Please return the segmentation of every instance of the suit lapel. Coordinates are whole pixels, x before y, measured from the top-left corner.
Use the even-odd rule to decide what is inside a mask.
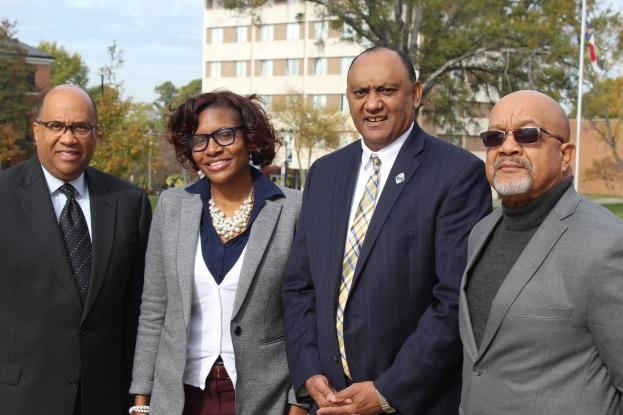
[[[459,308],[460,312],[459,315],[461,332],[461,336],[466,351],[470,357],[471,361],[475,361],[478,353],[472,326],[465,288],[467,284],[467,279],[487,245],[488,240],[502,217],[502,208],[495,210],[491,215],[489,227],[485,233],[476,243],[468,260],[461,284],[461,291]]]
[[[26,163],[18,182],[24,189],[18,196],[21,205],[36,236],[62,285],[81,314],[82,306],[77,287],[69,261],[66,249],[50,197],[49,189],[37,156],[34,156]]]
[[[423,152],[424,146],[424,133],[416,123],[411,133],[400,150],[383,188],[380,198],[375,209],[360,252],[353,280],[352,286],[354,287],[361,273],[388,216],[400,195],[408,186],[415,172],[421,164],[418,155]],[[400,183],[394,182],[394,177],[401,173],[404,173],[404,181]]]
[[[256,274],[257,269],[263,258],[265,250],[268,246],[282,209],[281,205],[272,201],[267,200],[252,225],[250,234],[236,292],[232,315],[233,321],[241,307],[248,292],[250,286]]]
[[[506,277],[492,303],[491,309],[477,358],[480,359],[497,332],[510,307],[524,287],[532,278],[561,236],[567,228],[562,222],[558,211],[555,207],[536,232]]]
[[[343,162],[340,172],[343,172],[343,181],[336,178],[333,197],[332,217],[335,218],[332,222],[332,228],[330,241],[331,245],[331,254],[328,264],[329,267],[327,275],[335,275],[335,270],[337,270],[337,278],[331,283],[332,291],[332,297],[334,300],[333,309],[337,309],[339,291],[346,240],[351,224],[348,223],[351,206],[362,155],[362,150],[360,140],[352,146],[350,154]]]
[[[110,186],[105,180],[102,174],[96,170],[90,168],[85,172],[89,193],[91,218],[92,259],[92,266],[91,281],[83,315],[83,320],[88,314],[93,305],[104,282],[111,256],[115,233],[116,213],[116,199],[108,193]]]
[[[191,311],[195,262],[198,246],[199,233],[203,204],[199,194],[191,194],[187,192],[188,196],[182,200],[181,208],[179,214],[180,226],[177,241],[176,257],[178,282],[179,286],[185,325],[188,327]]]

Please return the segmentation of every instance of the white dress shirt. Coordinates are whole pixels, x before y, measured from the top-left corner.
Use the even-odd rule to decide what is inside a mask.
[[[393,165],[402,146],[414,127],[414,123],[412,123],[408,130],[389,145],[377,151],[373,151],[366,146],[363,139],[361,139],[362,151],[361,161],[350,211],[347,233],[346,245],[357,208],[363,196],[366,185],[372,173],[372,162],[370,158],[373,153],[377,154],[381,161],[380,172],[380,178],[377,193],[374,204],[376,206],[380,198],[383,189]]]
[[[86,220],[89,232],[92,241],[92,231],[90,209],[90,201],[88,187],[83,173],[76,179],[69,182],[76,190],[74,193],[74,197],[82,210]],[[62,210],[66,203],[67,199],[66,195],[59,190],[59,189],[65,182],[55,177],[42,166],[43,172],[47,183],[57,220],[60,220],[60,217]]]
[[[238,283],[246,250],[245,248],[235,264],[219,286],[205,264],[202,253],[201,238],[198,237],[193,286],[193,296],[190,320],[185,371],[183,377],[183,383],[205,389],[206,378],[218,356],[222,357],[225,368],[235,388],[237,376],[236,372],[234,351],[230,329],[230,325]]]

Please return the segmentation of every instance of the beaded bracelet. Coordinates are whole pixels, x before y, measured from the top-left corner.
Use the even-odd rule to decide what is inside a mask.
[[[138,406],[132,406],[129,410],[129,414],[131,415],[135,413],[141,413],[148,414],[149,412],[149,408],[151,408],[147,405],[142,405]]]

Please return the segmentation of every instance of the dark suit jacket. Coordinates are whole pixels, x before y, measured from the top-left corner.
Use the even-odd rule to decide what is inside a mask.
[[[82,394],[82,410],[84,414],[127,414],[128,394],[142,288],[145,252],[151,218],[150,204],[145,192],[132,184],[91,168],[85,172],[90,198],[93,270],[87,301],[83,310],[47,185],[37,156],[0,174],[0,211],[2,215],[0,227],[0,407],[3,414],[26,414],[67,415],[72,413],[79,388]]]
[[[461,380],[461,344],[458,328],[459,287],[466,260],[468,235],[473,226],[491,210],[491,191],[486,179],[483,162],[466,151],[423,132],[416,123],[398,155],[375,209],[359,258],[345,313],[345,347],[350,371],[355,382],[372,381],[380,392],[401,414],[420,413],[446,415],[458,412]],[[286,345],[293,384],[296,391],[311,375],[324,374],[338,391],[346,387],[336,336],[335,318],[349,213],[361,157],[361,142],[356,142],[318,160],[309,171],[298,228],[282,290],[285,313]],[[403,172],[406,181],[397,184],[394,177]]]

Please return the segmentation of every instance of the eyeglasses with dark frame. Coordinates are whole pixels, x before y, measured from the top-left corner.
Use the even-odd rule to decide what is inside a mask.
[[[237,126],[235,127],[223,127],[209,134],[196,134],[186,137],[185,139],[193,152],[198,152],[203,151],[207,148],[210,137],[220,146],[229,146],[235,143],[236,135],[236,131],[244,129],[246,126]]]
[[[44,125],[50,133],[54,136],[62,136],[69,128],[76,138],[85,138],[91,133],[93,129],[99,126],[97,123],[92,125],[85,122],[81,122],[75,123],[71,125],[67,125],[63,122],[55,120],[47,121],[48,122],[36,120],[36,123]]]
[[[519,129],[504,131],[493,130],[484,132],[479,135],[483,141],[484,146],[488,148],[501,146],[506,139],[507,134],[512,133],[515,140],[519,145],[533,144],[537,142],[539,138],[539,132],[542,132],[551,136],[564,143],[563,139],[546,131],[545,129],[538,127],[525,127]]]

